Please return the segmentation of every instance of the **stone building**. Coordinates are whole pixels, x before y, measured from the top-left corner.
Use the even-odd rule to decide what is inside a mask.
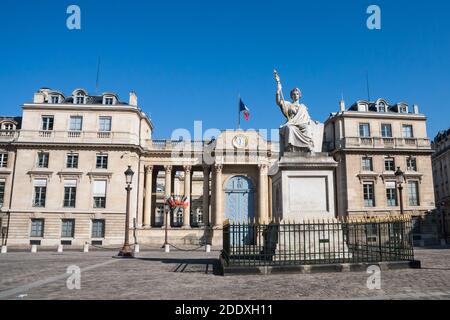
[[[338,214],[346,216],[367,216],[396,215],[400,214],[399,200],[395,172],[398,167],[405,173],[405,180],[403,194],[404,212],[413,215],[415,224],[414,237],[417,243],[427,244],[436,242],[436,218],[433,212],[435,208],[431,162],[432,151],[426,128],[426,116],[420,113],[417,105],[410,107],[405,103],[389,104],[385,99],[379,99],[375,102],[359,101],[346,110],[345,102],[341,100],[339,112],[331,114],[325,123],[325,147],[339,164],[336,173]]]
[[[130,93],[129,103],[121,102],[113,92],[92,97],[83,89],[75,89],[70,96],[44,87],[34,94],[33,102],[24,104],[22,118],[2,118],[0,140],[1,161],[0,176],[2,236],[9,245],[81,245],[87,242],[99,245],[117,245],[123,242],[126,206],[125,171],[129,165],[135,173],[132,192],[130,228],[135,241],[144,244],[162,244],[166,223],[170,229],[171,243],[194,244],[210,242],[220,244],[222,223],[225,217],[243,221],[250,219],[269,220],[269,189],[268,166],[276,160],[277,154],[272,151],[271,144],[256,132],[224,131],[212,141],[177,141],[152,139],[153,124],[147,115],[138,107],[136,94]],[[187,208],[166,219],[164,199],[171,195],[186,195],[190,201]]]
[[[434,153],[432,156],[432,161],[434,181],[434,187],[436,198],[436,203],[438,208],[440,219],[440,228],[441,238],[449,241],[450,233],[450,188],[449,184],[450,176],[450,129],[448,130],[439,132],[433,141],[432,146]]]
[[[132,188],[130,234],[131,240],[144,245],[163,245],[166,225],[169,230],[169,241],[174,244],[221,244],[223,220],[242,221],[253,220],[263,222],[272,219],[272,181],[269,172],[279,158],[279,146],[277,141],[269,141],[261,131],[224,130],[208,141],[174,140],[157,140],[152,138],[153,125],[151,120],[139,107],[136,94],[130,92],[129,101],[125,103],[114,93],[90,96],[84,89],[75,89],[70,96],[44,87],[36,93],[32,102],[23,104],[22,118],[0,118],[0,214],[3,242],[13,246],[27,246],[35,243],[44,246],[55,246],[59,244],[79,246],[87,242],[97,245],[119,245],[123,243],[126,206],[125,171],[129,165],[135,173]],[[335,193],[336,204],[332,206],[334,216],[363,216],[399,214],[394,172],[396,167],[401,167],[406,173],[404,200],[406,212],[422,219],[421,229],[416,231],[417,240],[432,241],[429,218],[434,207],[434,198],[431,165],[431,146],[426,131],[426,117],[420,113],[415,105],[411,111],[406,104],[389,105],[381,99],[374,103],[359,101],[346,111],[342,101],[340,112],[332,114],[325,124],[323,152],[332,155],[337,162],[337,167],[333,169],[335,187],[328,189]],[[186,209],[169,214],[164,205],[164,200],[170,195],[186,195],[190,202]],[[305,193],[309,190],[294,190]]]

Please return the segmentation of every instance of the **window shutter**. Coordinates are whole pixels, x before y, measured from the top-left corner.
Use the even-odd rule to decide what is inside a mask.
[[[105,197],[106,195],[106,182],[105,180],[102,180],[98,181],[94,181],[94,196],[97,197]]]

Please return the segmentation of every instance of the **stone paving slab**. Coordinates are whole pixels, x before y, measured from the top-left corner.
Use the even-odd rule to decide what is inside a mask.
[[[369,275],[365,272],[351,272],[308,274],[243,275],[228,277],[214,275],[219,251],[208,253],[197,251],[172,251],[168,254],[158,250],[142,251],[136,259],[112,259],[117,251],[98,251],[86,253],[76,252],[65,252],[61,254],[49,252],[40,252],[33,254],[26,252],[14,252],[0,255],[0,299],[185,299],[192,300],[225,299],[280,299],[285,300],[308,299],[450,299],[450,249],[417,249],[416,258],[422,262],[422,269],[405,269],[381,271],[381,290],[369,290],[366,285]],[[65,272],[70,265],[81,267],[81,289],[68,290],[66,283],[69,275]]]

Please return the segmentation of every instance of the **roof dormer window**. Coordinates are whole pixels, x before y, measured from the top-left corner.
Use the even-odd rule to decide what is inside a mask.
[[[386,112],[386,104],[384,102],[380,102],[378,105],[378,112]]]
[[[367,112],[368,110],[368,106],[366,104],[360,103],[362,104],[358,104],[358,111],[361,112]]]
[[[59,103],[59,99],[60,99],[58,95],[52,95],[51,98],[51,103],[53,104],[57,104]]]
[[[85,104],[85,99],[84,94],[83,96],[80,92],[75,98],[75,103],[78,104]]]
[[[103,104],[108,105],[113,105],[115,101],[114,102],[114,97],[107,96],[109,97],[104,97]]]
[[[399,113],[408,113],[408,107],[404,105],[400,105],[399,108]]]

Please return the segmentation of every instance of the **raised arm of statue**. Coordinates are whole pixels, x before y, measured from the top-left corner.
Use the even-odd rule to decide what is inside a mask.
[[[285,101],[283,95],[282,91],[282,87],[280,79],[278,74],[276,70],[274,70],[274,76],[277,83],[276,102],[276,103],[280,108],[283,114],[288,118],[288,114]]]

